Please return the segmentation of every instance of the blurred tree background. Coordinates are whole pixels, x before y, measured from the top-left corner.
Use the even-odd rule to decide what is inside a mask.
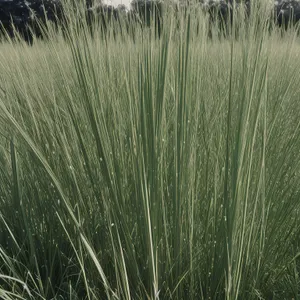
[[[126,20],[128,30],[130,22],[135,26],[149,27],[152,19],[155,24],[155,33],[160,37],[163,25],[163,16],[164,8],[168,5],[173,6],[175,11],[183,7],[187,7],[191,5],[198,5],[204,12],[209,14],[211,22],[219,22],[222,29],[226,31],[226,25],[232,21],[232,10],[235,2],[235,7],[239,7],[243,5],[248,16],[250,16],[250,0],[218,0],[220,1],[209,0],[132,0],[129,9],[123,5],[115,6],[106,4],[103,0],[81,0],[86,13],[87,20],[91,25],[95,18],[99,20],[104,31],[106,31],[108,23],[113,19],[120,20],[120,16]],[[4,0],[0,0],[0,36],[16,37],[16,32],[29,43],[33,43],[34,37],[40,38],[44,36],[41,24],[45,27],[48,22],[56,24],[64,20],[64,14],[61,0],[16,0],[12,1]],[[269,14],[273,16],[275,23],[287,29],[290,23],[294,24],[298,22],[300,18],[300,2],[296,0],[281,0],[275,1],[273,6],[271,3],[271,10]],[[80,3],[79,0],[62,0],[70,5],[75,7]]]

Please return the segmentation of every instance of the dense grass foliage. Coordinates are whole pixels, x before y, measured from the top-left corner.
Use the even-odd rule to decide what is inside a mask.
[[[238,35],[223,40],[214,27],[211,39],[207,39],[207,21],[191,9],[176,20],[168,13],[161,39],[155,39],[155,31],[135,29],[135,39],[115,27],[103,40],[100,33],[92,39],[84,22],[77,26],[78,18],[70,19],[67,41],[60,35],[53,36],[48,42],[38,41],[31,47],[23,43],[7,42],[0,45],[0,299],[276,299],[299,299],[300,244],[299,202],[300,105],[299,40],[293,28],[283,37],[277,28],[271,33],[261,17],[253,17],[247,25],[237,18]]]

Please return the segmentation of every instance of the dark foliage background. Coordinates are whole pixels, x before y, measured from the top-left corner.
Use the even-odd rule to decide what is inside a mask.
[[[11,37],[15,36],[16,29],[27,42],[32,43],[33,39],[32,32],[39,38],[43,35],[37,23],[37,19],[42,24],[46,24],[46,19],[57,24],[58,20],[63,20],[63,12],[62,5],[60,0],[0,0],[0,17],[1,27],[0,34],[5,32]],[[155,15],[156,32],[159,36],[162,30],[163,16],[163,10],[164,2],[157,0],[133,0],[131,3],[131,9],[127,11],[126,7],[121,5],[116,7],[106,5],[101,1],[85,0],[86,15],[90,23],[97,14],[105,31],[107,24],[113,19],[118,20],[120,15],[125,16],[128,22],[134,22],[143,26],[149,26],[152,15]],[[277,24],[286,28],[291,23],[297,23],[300,18],[300,2],[296,0],[282,0],[274,2],[274,17]],[[225,0],[216,2],[212,0],[200,0],[199,3],[202,9],[209,13],[213,22],[220,21],[227,23],[230,18],[233,4],[233,0]],[[237,7],[241,5],[245,5],[248,17],[250,14],[250,0],[237,0]],[[181,1],[180,5],[190,5],[189,1]]]

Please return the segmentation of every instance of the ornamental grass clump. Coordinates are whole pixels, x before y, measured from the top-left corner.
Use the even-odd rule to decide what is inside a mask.
[[[195,7],[179,10],[176,17],[166,8],[161,36],[157,38],[155,23],[144,28],[131,22],[129,30],[121,32],[119,24],[112,23],[104,30],[96,20],[92,31],[85,19],[74,16],[83,12],[79,6],[77,12],[65,6],[69,26],[47,32],[49,40],[36,40],[31,47],[24,43],[8,42],[0,44],[0,281],[0,297],[4,299],[272,299],[299,299],[299,161],[300,138],[299,79],[299,45],[296,31],[291,28],[283,38],[279,29],[269,30],[268,18],[262,18],[263,8],[259,7],[247,24],[241,14],[236,15],[229,35],[219,34],[220,27],[209,25],[208,17]]]

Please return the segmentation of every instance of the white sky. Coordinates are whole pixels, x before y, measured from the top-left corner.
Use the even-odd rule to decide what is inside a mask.
[[[115,6],[120,5],[118,4],[123,4],[128,7],[130,6],[130,4],[131,0],[106,0],[104,1],[107,5],[108,4]]]

